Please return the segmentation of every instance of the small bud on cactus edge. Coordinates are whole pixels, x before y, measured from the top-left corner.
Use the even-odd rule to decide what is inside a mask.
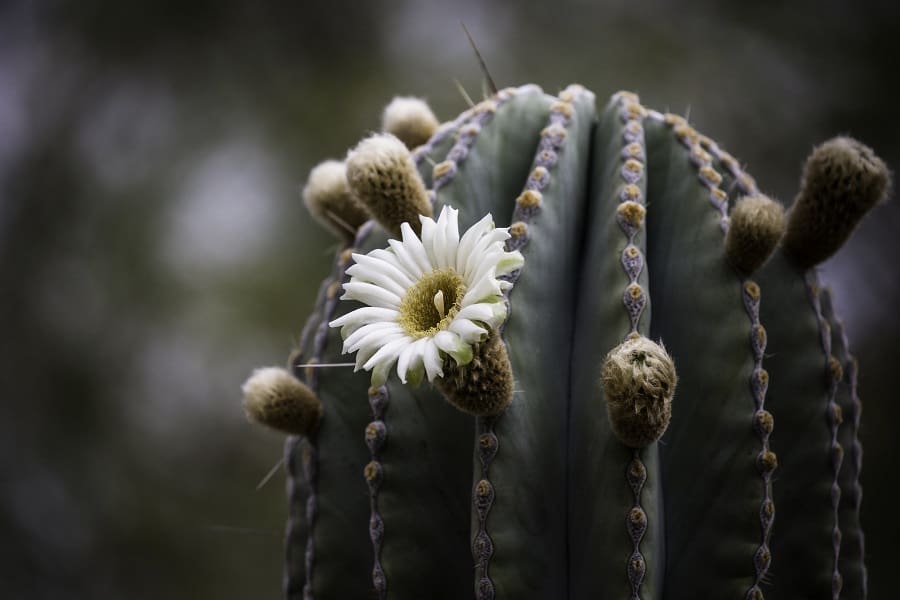
[[[255,370],[242,386],[244,409],[249,419],[285,433],[299,435],[309,435],[315,431],[322,414],[321,402],[312,390],[286,370],[278,367],[267,367]]]
[[[787,230],[783,241],[785,251],[800,268],[809,268],[820,263],[835,254],[849,237],[866,212],[885,199],[890,185],[890,173],[883,161],[868,147],[850,137],[838,137],[824,143],[816,148],[806,162],[801,190],[788,216]]]
[[[763,195],[753,195],[740,199],[730,214],[730,222],[725,241],[727,256],[732,265],[744,274],[751,274],[768,260],[783,235],[785,227],[784,210],[780,204]]]
[[[663,347],[644,336],[627,340],[615,348],[606,356],[602,367],[601,382],[606,399],[608,416],[614,433],[624,445],[634,448],[642,448],[659,439],[667,429],[671,416],[671,405],[677,382],[674,362]]]
[[[423,100],[412,97],[395,97],[385,109],[382,118],[382,130],[397,137],[410,149],[420,146],[429,140],[439,126],[439,122],[430,108]]]
[[[310,173],[307,183],[302,192],[303,200],[309,211],[314,217],[331,230],[341,239],[351,241],[355,236],[357,229],[371,217],[364,205],[351,193],[347,180],[345,163],[331,160],[317,165]]]
[[[351,189],[385,229],[396,237],[400,238],[400,225],[406,221],[418,235],[421,230],[419,215],[432,216],[432,210],[424,184],[420,177],[407,147],[395,136],[387,134],[376,134],[362,141],[347,155],[347,178]]]
[[[434,382],[450,404],[464,412],[476,416],[489,416],[498,415],[505,411],[511,402],[513,391],[513,381],[512,370],[505,344],[497,331],[492,331],[487,339],[483,342],[473,345],[473,360],[465,365],[459,365],[451,358],[446,359],[443,366],[444,376]]]

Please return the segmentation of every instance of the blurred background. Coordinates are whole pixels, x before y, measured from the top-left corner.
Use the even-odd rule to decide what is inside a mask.
[[[406,1],[257,2],[213,0],[83,0],[0,2],[0,385],[0,595],[4,598],[277,598],[280,593],[283,524],[286,510],[281,472],[257,492],[257,484],[281,457],[282,437],[246,424],[240,406],[239,385],[254,366],[283,363],[307,315],[335,245],[310,221],[298,196],[308,170],[321,159],[337,157],[379,123],[380,111],[395,93],[425,96],[443,120],[466,108],[453,79],[478,96],[482,77],[458,22],[465,20],[500,87],[534,81],[552,94],[575,81],[593,90],[601,103],[619,88],[637,91],[646,105],[683,114],[747,165],[765,191],[788,203],[794,196],[803,161],[815,143],[844,132],[868,142],[896,171],[900,161],[897,60],[900,55],[900,3],[818,1],[694,2],[688,9],[668,2]],[[892,597],[900,517],[895,509],[897,394],[900,211],[895,201],[869,218],[846,249],[823,268],[862,365],[865,522],[872,598]]]

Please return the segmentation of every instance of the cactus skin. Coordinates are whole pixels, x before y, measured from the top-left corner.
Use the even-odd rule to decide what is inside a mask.
[[[443,126],[412,155],[436,212],[446,203],[459,209],[461,229],[491,211],[498,226],[512,226],[508,249],[521,249],[526,261],[509,296],[511,314],[502,332],[515,378],[513,402],[501,416],[473,418],[451,407],[432,386],[403,386],[393,374],[382,388],[370,390],[368,373],[294,366],[294,373],[320,397],[324,413],[318,431],[306,438],[290,437],[286,447],[290,512],[286,540],[285,594],[289,598],[557,598],[866,598],[866,577],[859,517],[861,456],[855,363],[827,293],[821,290],[814,270],[802,270],[779,250],[752,274],[734,269],[724,251],[729,212],[740,198],[760,192],[735,159],[680,118],[643,108],[634,94],[620,93],[597,115],[593,94],[576,85],[551,98],[535,86],[504,90]],[[662,340],[675,362],[678,379],[670,426],[661,440],[639,449],[626,448],[611,431],[599,376],[603,357],[630,335]],[[387,246],[388,234],[372,221],[361,227],[352,245],[339,251],[292,363],[343,362],[340,334],[327,323],[355,307],[336,301],[351,254]]]

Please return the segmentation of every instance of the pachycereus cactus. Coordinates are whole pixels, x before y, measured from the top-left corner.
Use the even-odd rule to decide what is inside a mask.
[[[789,212],[763,194],[737,160],[679,116],[648,110],[630,93],[619,93],[597,114],[594,95],[576,84],[553,98],[534,86],[506,89],[440,126],[424,105],[406,98],[386,110],[384,132],[365,139],[341,162],[327,162],[313,170],[303,194],[310,209],[344,241],[287,370],[261,368],[245,383],[245,408],[252,418],[288,432],[286,455],[289,501],[284,589],[291,599],[744,599],[865,598],[864,540],[859,521],[861,456],[857,365],[815,266],[837,250],[867,210],[886,197],[890,173],[868,148],[846,137],[824,143],[808,159],[801,190]]]

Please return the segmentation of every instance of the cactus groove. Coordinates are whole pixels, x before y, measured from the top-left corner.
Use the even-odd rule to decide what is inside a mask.
[[[830,297],[815,271],[778,248],[762,267],[770,242],[755,256],[730,257],[725,248],[731,209],[745,196],[761,196],[755,181],[731,155],[680,117],[644,108],[635,94],[619,91],[598,114],[593,93],[575,84],[553,97],[531,85],[505,89],[435,129],[429,140],[412,150],[411,159],[435,215],[446,205],[458,209],[461,231],[489,214],[510,233],[505,250],[522,252],[525,266],[507,275],[509,317],[492,335],[502,336],[515,380],[511,405],[499,415],[474,417],[454,409],[432,385],[403,385],[393,372],[384,386],[370,387],[369,373],[315,365],[344,362],[341,334],[328,323],[360,305],[338,300],[353,255],[384,247],[400,223],[365,222],[338,252],[292,360],[293,374],[316,394],[323,412],[317,431],[286,442],[289,512],[286,534],[285,596],[291,600],[332,598],[526,600],[731,598],[735,599],[866,598],[864,539],[859,522],[862,458],[857,366]],[[599,377],[604,356],[628,340],[654,341],[678,371],[669,427],[639,442],[621,442]],[[766,233],[773,240],[782,230],[768,225]],[[331,217],[315,196],[306,200]],[[387,207],[386,214],[404,214],[405,207]],[[374,174],[365,183],[378,195]]]

